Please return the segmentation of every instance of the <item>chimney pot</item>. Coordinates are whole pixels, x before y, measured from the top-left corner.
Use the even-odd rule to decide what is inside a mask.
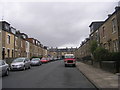
[[[112,14],[108,14],[108,17],[112,16],[110,15]]]

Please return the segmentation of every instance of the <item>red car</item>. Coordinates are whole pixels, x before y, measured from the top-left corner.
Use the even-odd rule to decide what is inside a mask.
[[[48,59],[46,58],[42,58],[40,61],[43,63],[47,63],[48,61]]]
[[[71,65],[75,67],[76,65],[76,59],[75,59],[73,54],[66,54],[65,57],[64,61],[65,67],[69,65],[70,66]]]

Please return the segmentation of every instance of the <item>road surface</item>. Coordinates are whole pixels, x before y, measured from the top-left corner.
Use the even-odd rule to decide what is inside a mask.
[[[75,67],[64,67],[64,63],[63,60],[59,60],[59,61],[50,62],[45,64],[40,65],[42,66],[37,66],[33,67],[30,69],[23,71],[14,71],[10,72],[10,75],[2,78],[3,86],[2,84],[3,88],[95,88],[93,84],[91,84],[81,72]]]

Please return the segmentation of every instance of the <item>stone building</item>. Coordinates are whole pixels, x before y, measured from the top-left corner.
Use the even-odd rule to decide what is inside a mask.
[[[119,24],[120,18],[120,7],[116,7],[114,12],[110,15],[108,17],[105,21],[101,26],[99,29],[100,39],[100,45],[106,49],[107,49],[111,52],[118,52],[119,50],[119,43],[120,45],[119,41],[120,42],[119,38],[119,34],[120,30],[119,31],[120,27],[119,29],[120,23]]]
[[[105,22],[103,21],[97,21],[93,22],[89,25],[90,29],[90,35],[89,36],[91,41],[97,41],[99,45],[100,41],[99,31],[98,33],[99,30],[99,27]]]
[[[26,38],[26,42],[27,40],[29,42],[30,50],[29,48],[30,57],[35,56],[35,57],[42,56],[43,56],[43,51],[44,49],[41,43],[39,43],[41,42],[36,39],[32,38]]]
[[[64,48],[58,49],[57,47],[55,48],[51,47],[48,51],[49,51],[50,55],[54,57],[55,58],[60,58],[64,57],[65,54],[74,54],[75,56],[75,50],[78,48],[71,48],[73,47],[69,48]]]
[[[91,39],[87,38],[81,43],[80,47],[76,50],[76,58],[81,59],[88,57],[92,56],[91,55],[90,50],[90,40]]]
[[[111,52],[120,52],[120,8],[118,5],[115,9],[115,11],[111,14],[109,14],[107,19],[104,21],[100,21],[92,22],[89,27],[90,27],[90,36],[89,34],[90,40],[85,40],[81,45],[76,51],[76,55],[78,58],[82,58],[90,55],[90,50],[89,52],[90,47],[90,43],[95,40],[96,42],[97,40],[98,45],[104,47],[104,48],[109,50]]]
[[[6,59],[15,57],[14,56],[14,34],[16,33],[14,33],[12,28],[9,23],[5,21],[1,21],[0,24],[1,31],[1,35],[2,41],[1,39],[2,43],[1,44],[2,48],[1,46],[2,51],[2,55],[1,53],[2,57],[1,59]]]

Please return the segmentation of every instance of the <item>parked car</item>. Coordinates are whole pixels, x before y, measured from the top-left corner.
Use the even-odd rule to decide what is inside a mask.
[[[8,76],[9,74],[9,66],[4,60],[0,60],[0,76]]]
[[[53,61],[55,60],[51,57],[49,57],[50,62]]]
[[[50,62],[50,58],[45,58],[49,61],[47,62]]]
[[[32,67],[34,65],[39,65],[39,67],[42,63],[40,59],[41,58],[33,58],[31,59],[31,63]]]
[[[26,70],[28,67],[30,70],[31,66],[30,63],[30,59],[23,57],[19,58],[14,59],[10,66],[10,69],[13,70]]]
[[[49,62],[47,58],[42,58],[40,61],[43,63],[45,63]]]
[[[75,67],[76,65],[76,60],[73,54],[65,54],[65,59],[64,60],[65,68],[67,66],[71,66],[71,65]]]
[[[55,57],[54,60],[55,61],[58,59]]]

